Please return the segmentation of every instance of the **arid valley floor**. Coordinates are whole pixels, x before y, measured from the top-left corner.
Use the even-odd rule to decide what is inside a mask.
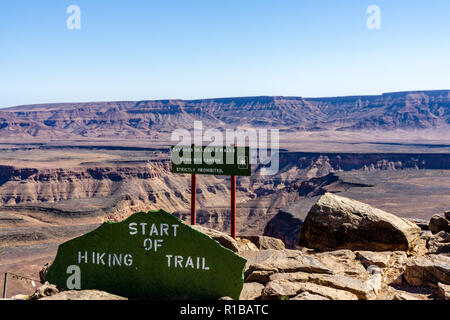
[[[124,141],[98,141],[77,141],[3,142],[0,146],[0,272],[12,272],[37,281],[39,269],[54,258],[58,244],[94,229],[105,220],[120,220],[137,211],[163,208],[188,222],[190,199],[190,176],[171,174],[167,141],[151,147],[147,141],[137,141],[132,145]],[[432,215],[450,209],[450,157],[447,145],[415,142],[401,144],[372,142],[355,144],[346,138],[339,141],[323,143],[325,149],[299,152],[320,146],[305,139],[306,143],[281,142],[280,171],[277,175],[264,177],[256,174],[250,178],[238,177],[238,234],[263,234],[265,226],[280,210],[290,212],[300,218],[304,218],[315,199],[326,191],[336,192],[403,217],[428,220]],[[198,219],[200,224],[224,231],[229,229],[229,181],[227,177],[201,176],[198,180]],[[13,279],[8,282],[8,296],[32,290],[32,281],[23,279]]]

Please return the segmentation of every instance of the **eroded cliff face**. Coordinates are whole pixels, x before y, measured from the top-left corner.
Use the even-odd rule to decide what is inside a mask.
[[[426,91],[389,93],[377,96],[362,96],[319,98],[285,97],[251,97],[193,100],[174,100],[109,102],[33,105],[4,109],[0,113],[0,136],[5,137],[9,136],[38,137],[44,138],[53,137],[145,137],[163,132],[170,132],[179,128],[192,128],[193,120],[202,120],[205,126],[216,128],[230,126],[274,127],[289,131],[305,130],[309,131],[332,130],[346,131],[351,130],[381,129],[385,130],[400,129],[418,129],[442,127],[450,124],[450,90]]]
[[[133,202],[143,204],[151,208],[163,209],[172,212],[188,212],[190,200],[190,175],[175,175],[171,173],[170,161],[157,161],[134,166],[117,166],[58,168],[17,168],[13,166],[0,166],[0,206],[10,206],[28,204],[56,204],[66,201],[69,208],[71,200],[105,199],[110,201],[128,199]],[[270,203],[285,202],[288,194],[295,194],[303,198],[321,184],[328,185],[336,181],[320,180],[313,180],[335,172],[356,170],[369,171],[379,170],[426,169],[450,169],[450,155],[440,154],[441,155],[427,154],[417,155],[401,154],[326,154],[282,152],[280,156],[280,170],[275,176],[262,176],[258,173],[261,168],[257,167],[252,177],[238,177],[238,198],[240,203],[255,202],[251,205],[258,207],[256,203],[266,197],[278,194]],[[229,203],[229,177],[202,175],[198,180],[197,192],[199,208],[216,209],[227,208]],[[86,206],[85,210],[94,209],[95,204]],[[74,208],[83,208],[83,202],[78,206],[74,204]]]

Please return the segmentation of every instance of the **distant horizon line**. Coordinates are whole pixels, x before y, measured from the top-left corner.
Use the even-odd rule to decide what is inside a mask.
[[[189,99],[176,98],[154,99],[132,100],[104,100],[78,101],[42,103],[37,103],[23,104],[4,107],[0,107],[0,110],[32,106],[44,106],[78,104],[103,103],[137,102],[148,102],[171,101],[185,101],[189,102],[211,100],[247,99],[264,98],[285,98],[318,99],[354,98],[359,97],[379,97],[387,95],[395,95],[421,93],[439,93],[450,92],[450,89],[432,89],[430,90],[410,90],[400,91],[384,92],[380,94],[361,94],[347,95],[325,96],[319,96],[309,97],[298,95],[299,96],[289,95],[265,95],[233,96],[213,97]]]

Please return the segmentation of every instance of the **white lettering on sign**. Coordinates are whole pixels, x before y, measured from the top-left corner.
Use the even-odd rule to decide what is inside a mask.
[[[102,265],[110,267],[117,266],[131,266],[133,263],[133,258],[131,254],[103,253],[96,252],[92,252],[92,257],[91,264],[98,265]],[[79,251],[78,254],[78,264],[85,263],[83,264],[88,264],[88,252],[86,251],[83,252]]]
[[[156,253],[159,247],[162,247],[162,244],[160,244],[164,241],[161,239],[155,239],[147,238],[146,240],[145,238],[143,245],[145,250],[148,251],[152,249],[153,248]]]
[[[196,263],[194,266],[194,259],[190,256],[188,256],[185,260],[183,256],[173,255],[166,255],[167,260],[167,264],[169,268],[190,268],[195,269],[210,270],[210,269],[206,264],[206,258],[204,257],[196,257]]]
[[[143,235],[156,236],[168,236],[172,235],[175,237],[177,236],[176,232],[179,225],[178,224],[174,224],[170,226],[169,225],[170,224],[162,223],[157,226],[156,224],[152,224],[148,228],[147,223],[139,223],[139,229],[138,227],[138,223],[134,222],[130,222],[129,225],[130,235],[136,235],[139,233]],[[170,227],[173,229],[170,233]]]

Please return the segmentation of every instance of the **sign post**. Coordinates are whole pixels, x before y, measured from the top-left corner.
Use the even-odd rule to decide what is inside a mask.
[[[236,239],[236,176],[232,175],[231,178],[231,215],[230,219],[231,227],[231,237],[233,237],[233,239]]]
[[[236,176],[251,176],[250,151],[250,147],[236,147],[236,145],[228,147],[224,146],[193,146],[172,146],[172,172],[180,174],[191,174],[191,224],[196,225],[196,174],[230,175],[231,184],[231,208],[230,213],[231,235],[236,240]]]
[[[196,223],[196,174],[192,174],[191,177],[191,225],[195,225]]]
[[[3,295],[3,299],[6,299],[7,293],[7,272],[5,272],[4,276],[4,280]]]

